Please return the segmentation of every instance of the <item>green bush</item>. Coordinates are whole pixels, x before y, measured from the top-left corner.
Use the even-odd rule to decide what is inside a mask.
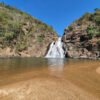
[[[37,36],[37,41],[39,42],[43,42],[43,41],[45,37],[43,34]]]
[[[92,13],[89,19],[90,21],[94,21],[98,26],[100,23],[100,9],[96,8],[94,13]]]
[[[0,13],[0,22],[4,22],[7,23],[7,19],[9,19],[9,16],[8,15],[4,13]]]
[[[95,16],[94,19],[97,25],[98,24],[99,26],[100,22],[100,16]]]
[[[97,27],[96,27],[89,25],[87,28],[87,33],[89,34],[87,34],[89,37],[89,39],[93,39],[92,38],[100,35],[100,29]]]
[[[68,30],[72,31],[73,29],[73,27],[72,26],[68,26]]]
[[[100,12],[100,8],[95,8],[95,10],[94,8],[95,12]]]
[[[19,51],[21,51],[27,49],[27,45],[24,43],[18,43],[16,46],[16,50]]]
[[[13,32],[7,32],[4,34],[5,40],[10,40],[14,38],[15,33]]]

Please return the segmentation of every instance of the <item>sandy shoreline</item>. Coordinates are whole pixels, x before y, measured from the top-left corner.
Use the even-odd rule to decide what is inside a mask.
[[[35,78],[25,81],[23,81],[16,83],[10,85],[4,86],[0,89],[0,100],[100,100],[94,96],[93,96],[89,93],[88,93],[85,91],[76,86],[68,81],[64,80],[65,79],[60,79],[52,77],[47,77],[49,78],[44,77],[38,78],[39,77]]]

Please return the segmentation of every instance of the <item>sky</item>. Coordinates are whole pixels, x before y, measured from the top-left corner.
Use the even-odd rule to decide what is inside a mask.
[[[3,2],[19,9],[23,11],[28,13],[33,16],[48,24],[49,25],[51,25],[60,36],[63,35],[64,29],[66,27],[72,23],[73,21],[77,19],[85,13],[88,12],[93,12],[95,8],[100,8],[100,0],[0,0],[0,2],[4,1]]]

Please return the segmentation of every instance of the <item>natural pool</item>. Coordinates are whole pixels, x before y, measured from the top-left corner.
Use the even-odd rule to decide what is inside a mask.
[[[100,70],[99,72],[100,66],[100,60],[96,60],[78,59],[53,59],[35,58],[6,58],[8,59],[3,58],[5,59],[0,59],[0,90],[2,90],[2,89],[6,91],[6,87],[10,89],[13,88],[17,87],[12,85],[18,83],[25,85],[24,84],[19,82],[27,82],[30,80],[34,80],[34,82],[33,83],[29,82],[34,88],[31,90],[30,91],[33,93],[32,96],[36,93],[34,97],[36,96],[37,99],[31,99],[34,100],[48,100],[52,97],[53,99],[51,100],[73,100],[73,98],[76,100],[79,92],[79,93],[83,93],[83,99],[81,95],[79,97],[81,100],[85,100],[84,99],[85,95],[84,93],[91,95],[97,98],[99,98],[94,100],[99,100],[100,98]],[[0,100],[16,100],[16,99],[12,99],[10,97],[12,97],[13,98],[13,95],[10,94],[10,96],[9,98],[9,96],[9,92],[7,96],[2,96],[2,91],[0,91]],[[68,91],[67,90],[73,91],[72,92],[68,94],[70,99],[66,99]],[[18,99],[21,100],[28,100],[32,97],[30,95],[30,97],[26,99]],[[39,95],[42,93],[46,94],[45,96],[41,95],[43,96]],[[79,91],[81,90],[77,90],[77,88],[81,89],[82,91]],[[26,94],[27,88],[23,93],[25,92]],[[69,84],[73,84],[72,86],[68,85]],[[76,89],[75,89],[74,90],[74,84]],[[72,97],[71,99],[70,95],[72,95]],[[76,92],[74,95],[75,90],[76,91]],[[50,92],[54,92],[53,94]],[[59,98],[57,99],[57,95]],[[74,96],[76,96],[76,99],[75,98]],[[35,92],[33,92],[32,92],[34,90]],[[28,94],[27,98],[29,96]],[[83,91],[86,92],[82,92]]]

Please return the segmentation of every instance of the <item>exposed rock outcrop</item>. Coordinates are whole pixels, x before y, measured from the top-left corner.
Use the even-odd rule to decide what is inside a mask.
[[[64,34],[62,38],[63,43],[64,41],[64,46],[65,52],[67,57],[78,58],[100,58],[100,9],[95,9],[97,10],[93,13],[87,13],[84,15],[79,19],[74,22],[64,30]]]
[[[48,46],[51,42],[57,38],[57,34],[56,33],[51,26],[48,25],[33,17],[28,14],[17,9],[9,6],[10,5],[5,5],[4,3],[0,3],[0,57],[43,57],[45,54]]]

